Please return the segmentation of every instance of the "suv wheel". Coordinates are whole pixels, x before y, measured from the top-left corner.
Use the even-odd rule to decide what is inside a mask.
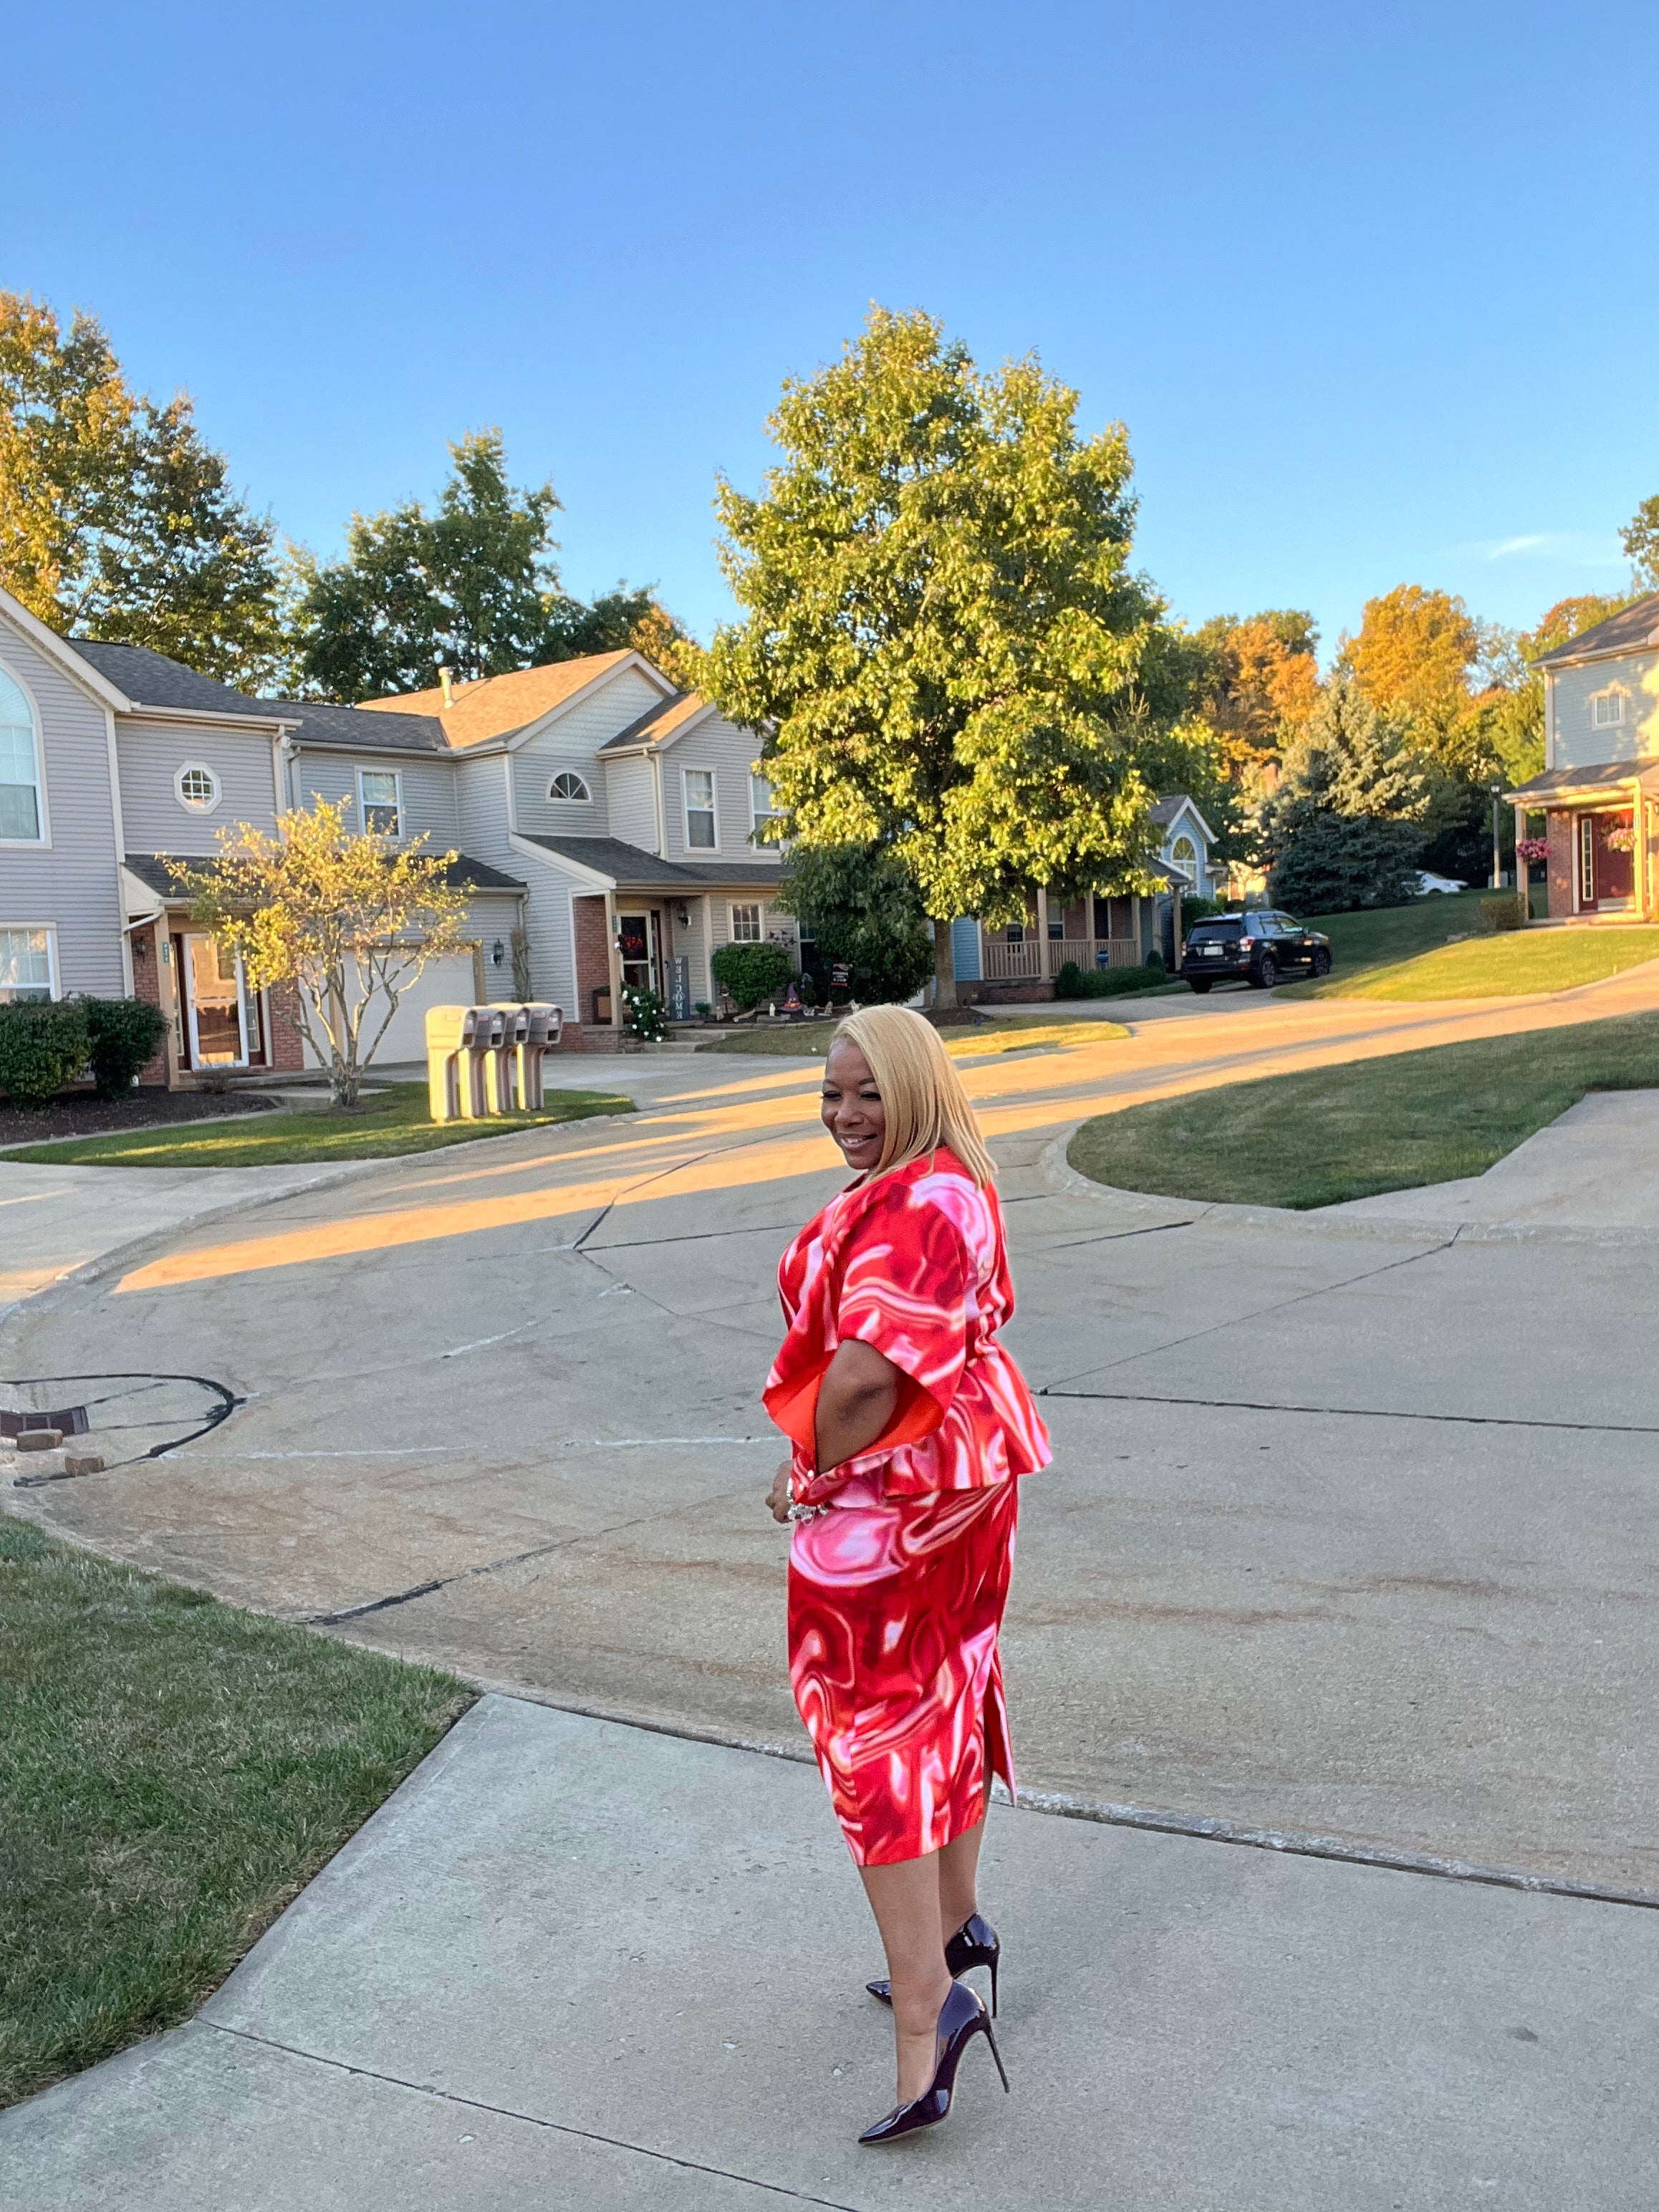
[[[1264,952],[1261,957],[1257,969],[1251,980],[1257,988],[1267,989],[1273,988],[1278,981],[1279,972],[1277,960],[1272,952]]]
[[[1207,994],[1212,988],[1212,979],[1188,978],[1189,989],[1195,994],[1200,995]]]
[[[1311,973],[1316,977],[1322,977],[1330,972],[1332,966],[1332,956],[1328,948],[1316,947],[1313,953],[1311,962]]]

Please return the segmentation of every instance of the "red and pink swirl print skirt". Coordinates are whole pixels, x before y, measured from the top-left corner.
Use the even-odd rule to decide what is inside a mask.
[[[997,1638],[1011,1579],[1018,1487],[1011,1479],[990,1487],[836,1507],[795,1526],[788,1577],[788,1643],[794,1696],[854,1859],[858,1865],[896,1863],[933,1853],[973,1827],[983,1815],[994,1771],[1013,1790],[1013,1771]]]

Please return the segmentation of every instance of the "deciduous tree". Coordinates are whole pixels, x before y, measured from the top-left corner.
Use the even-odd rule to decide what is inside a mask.
[[[1272,610],[1242,619],[1229,616],[1213,618],[1194,634],[1209,659],[1199,703],[1200,716],[1214,730],[1226,773],[1237,783],[1279,757],[1304,731],[1318,695],[1317,632],[1311,614],[1297,610]]]
[[[911,875],[933,922],[940,1001],[954,1000],[948,921],[966,912],[1003,921],[1022,915],[1033,883],[1063,892],[1112,879],[1137,883],[1149,842],[1136,741],[1170,702],[1155,696],[1161,604],[1129,565],[1135,506],[1127,434],[1118,424],[1085,439],[1075,427],[1076,396],[1029,357],[985,374],[930,315],[876,310],[840,360],[808,380],[790,381],[768,427],[782,455],[757,499],[721,481],[716,506],[726,534],[722,564],[744,618],[716,634],[702,684],[735,720],[764,732],[765,767],[790,835],[804,845],[880,845]]]
[[[1632,562],[1633,580],[1639,592],[1659,589],[1659,494],[1642,501],[1630,523],[1620,532],[1624,551]]]
[[[343,1109],[356,1106],[363,1078],[405,992],[429,963],[459,949],[467,895],[447,880],[456,854],[432,854],[421,837],[394,851],[375,835],[354,833],[346,821],[349,804],[318,801],[310,810],[283,814],[275,838],[243,822],[219,832],[217,857],[210,863],[170,862],[173,877],[192,899],[192,917],[241,960],[249,988],[293,986],[297,1027],[328,1075],[333,1103]]]
[[[0,292],[0,582],[41,620],[63,632],[149,647],[222,680],[258,689],[278,665],[279,622],[272,524],[252,512],[230,487],[226,460],[202,440],[187,394],[161,404],[133,392],[96,318],[76,312],[65,329],[51,307],[16,293]]]
[[[851,995],[861,1002],[906,1000],[920,989],[934,967],[932,935],[917,888],[909,875],[879,846],[799,848],[776,902],[799,917],[821,961],[849,968]]]
[[[1383,712],[1408,714],[1418,725],[1437,731],[1449,728],[1467,708],[1470,697],[1468,672],[1481,647],[1481,635],[1461,598],[1409,583],[1365,602],[1359,633],[1342,639],[1339,662],[1369,700]]]

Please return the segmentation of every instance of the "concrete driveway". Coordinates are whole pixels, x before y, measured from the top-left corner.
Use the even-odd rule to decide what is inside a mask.
[[[1057,1464],[1029,1485],[1006,1647],[1023,1782],[1060,1802],[1319,1838],[1392,1856],[1468,1860],[1618,1891],[1659,1891],[1649,1814],[1659,1777],[1650,1716],[1659,1663],[1654,1502],[1659,1385],[1649,1352],[1659,1244],[1468,1240],[1466,1226],[1292,1218],[1271,1229],[1183,1206],[1057,1190],[1042,1155],[1081,1115],[1170,1088],[1653,1003],[1654,980],[1628,979],[1566,1005],[1477,1009],[1158,1001],[1131,1039],[970,1066],[966,1073],[1001,1164],[1022,1305],[1010,1340],[1045,1399]],[[772,1273],[781,1243],[840,1179],[813,1112],[814,1067],[712,1056],[653,1062],[638,1121],[572,1127],[393,1164],[344,1188],[302,1192],[19,1310],[3,1340],[8,1374],[192,1373],[225,1384],[245,1401],[229,1421],[174,1455],[12,1496],[52,1528],[234,1598],[573,1708],[800,1753],[781,1657],[782,1539],[760,1503],[777,1450],[756,1399],[779,1328]]]

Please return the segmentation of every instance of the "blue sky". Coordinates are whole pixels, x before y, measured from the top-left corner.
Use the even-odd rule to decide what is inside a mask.
[[[931,309],[986,362],[1031,349],[1079,392],[1084,427],[1123,419],[1138,459],[1139,558],[1186,617],[1288,604],[1314,610],[1328,649],[1368,596],[1406,580],[1462,592],[1476,615],[1522,626],[1556,598],[1623,581],[1616,529],[1659,483],[1654,161],[1644,93],[1659,60],[1659,10],[1475,5],[984,5],[978,0],[574,8],[511,0],[243,9],[89,1],[13,21],[7,130],[0,137],[0,283],[100,313],[134,380],[161,392],[184,384],[247,494],[297,538],[334,550],[349,514],[437,489],[447,438],[498,422],[520,480],[555,479],[566,584],[581,592],[647,580],[703,635],[726,610],[708,501],[717,470],[753,489],[768,459],[763,423],[785,374],[810,372],[858,328],[869,301]]]

